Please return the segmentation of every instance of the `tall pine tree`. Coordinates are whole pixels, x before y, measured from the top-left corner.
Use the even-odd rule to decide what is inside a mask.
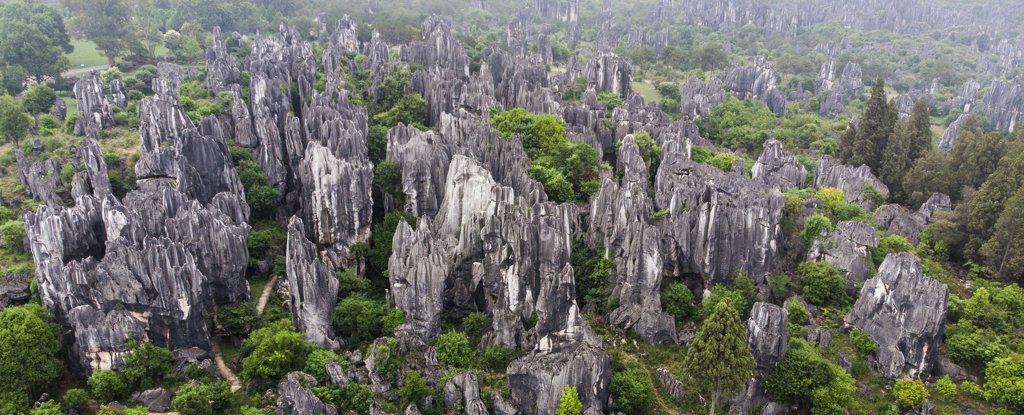
[[[752,375],[755,367],[755,360],[746,345],[746,331],[736,310],[728,300],[719,301],[712,313],[700,328],[683,361],[688,387],[710,401],[710,414],[714,415],[719,401],[738,393]]]
[[[846,132],[840,137],[839,150],[839,158],[843,163],[850,164],[853,153],[853,149],[857,136],[857,129],[856,124],[850,123],[847,128]]]
[[[981,247],[980,253],[986,265],[1002,277],[1020,282],[1024,276],[1024,187],[1020,187],[1016,192],[1007,202],[1004,209],[996,223],[992,237]]]
[[[954,144],[951,154],[961,187],[971,187],[977,189],[981,186],[992,172],[997,168],[999,161],[1006,152],[1006,142],[999,133],[984,133],[976,117],[970,116],[961,129]]]
[[[921,157],[932,148],[932,135],[928,107],[923,97],[915,105],[909,123],[910,147],[909,158],[911,162],[915,161]]]
[[[913,165],[911,156],[914,138],[911,123],[900,121],[888,141],[882,156],[882,161],[880,171],[880,178],[889,188],[890,192],[896,196],[897,200],[901,200],[905,198],[902,187],[905,176]]]
[[[1018,139],[1011,144],[1006,153],[1000,160],[997,168],[989,177],[970,201],[967,227],[969,238],[965,251],[967,256],[980,262],[985,262],[978,254],[983,244],[988,241],[993,233],[995,226],[1006,206],[1006,202],[1024,185],[1024,142]]]
[[[879,78],[873,88],[862,119],[860,123],[854,144],[850,164],[857,166],[864,164],[868,165],[874,172],[878,172],[881,164],[881,156],[885,149],[886,144],[892,134],[895,127],[897,116],[896,110],[887,102],[884,86],[884,81]]]

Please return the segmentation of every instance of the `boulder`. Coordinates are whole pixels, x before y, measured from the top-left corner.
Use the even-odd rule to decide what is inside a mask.
[[[876,276],[866,281],[853,308],[844,318],[844,325],[858,327],[879,344],[878,357],[879,372],[885,377],[896,378],[907,376],[916,378],[930,374],[941,344],[948,305],[948,288],[943,284],[925,275],[919,259],[910,253],[895,253],[888,255],[879,268]]]
[[[113,79],[110,84],[111,101],[117,106],[122,109],[126,108],[127,102],[127,91],[123,82],[119,79]]]
[[[488,415],[487,409],[480,397],[479,385],[476,376],[468,372],[462,372],[451,378],[444,386],[444,400],[449,409],[456,412],[461,412],[467,415]]]
[[[931,220],[932,215],[938,211],[952,211],[952,202],[948,195],[935,192],[915,213],[897,204],[891,204],[882,207],[875,213],[874,217],[879,229],[884,230],[890,234],[902,236],[908,240],[911,244],[918,245],[920,234]]]
[[[317,386],[317,382],[313,377],[301,372],[290,372],[285,380],[278,385],[278,391],[279,397],[277,401],[275,413],[279,415],[302,414],[316,414],[337,415],[337,411],[333,406],[326,404],[314,395],[311,389]]]
[[[679,380],[667,369],[663,367],[656,368],[656,376],[669,395],[674,399],[681,402],[685,397],[685,388],[683,383]]]
[[[710,118],[711,110],[725,101],[726,97],[726,93],[723,83],[717,78],[711,78],[703,82],[699,78],[691,77],[685,82],[681,88],[680,108],[683,115],[692,119],[699,117],[702,119]]]
[[[152,412],[167,412],[171,410],[172,404],[173,394],[164,388],[156,388],[134,393],[131,398],[131,402],[135,402],[140,404]]]

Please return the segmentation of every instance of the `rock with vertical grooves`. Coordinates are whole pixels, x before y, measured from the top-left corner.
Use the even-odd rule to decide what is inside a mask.
[[[693,119],[697,118],[706,119],[710,116],[712,109],[725,101],[726,97],[726,92],[722,83],[718,78],[713,78],[703,81],[695,77],[691,77],[685,82],[681,88],[681,93],[680,108],[683,115]]]
[[[309,414],[337,415],[337,410],[332,406],[326,404],[314,395],[311,389],[317,386],[317,382],[313,377],[301,372],[291,372],[278,386],[278,398],[275,411],[276,415]]]
[[[231,84],[237,84],[241,82],[241,73],[234,57],[230,54],[219,27],[214,27],[211,46],[205,51],[207,89],[214,91],[226,90]]]
[[[1013,132],[1017,125],[1024,117],[1024,85],[1018,77],[1010,81],[993,80],[982,100],[981,108],[988,117],[994,129]]]
[[[938,146],[940,150],[948,152],[952,150],[963,126],[967,121],[971,115],[967,113],[963,113],[953,122],[952,122],[944,132]]]
[[[418,217],[433,217],[437,212],[444,198],[445,183],[448,167],[452,157],[453,149],[442,137],[430,131],[424,132],[410,126],[400,124],[388,131],[387,160],[393,163],[401,172],[402,191],[405,196],[404,210]]]
[[[935,192],[916,212],[912,212],[902,206],[895,204],[886,205],[877,210],[874,217],[879,229],[884,230],[890,234],[902,236],[908,240],[911,244],[918,245],[920,234],[931,220],[932,215],[938,211],[952,211],[952,202],[948,195]]]
[[[81,143],[78,154],[78,159],[88,178],[89,187],[94,198],[102,198],[111,193],[109,177],[105,159],[97,141],[91,138],[84,138]]]
[[[770,187],[778,187],[784,190],[790,188],[802,188],[808,174],[806,168],[795,156],[785,153],[781,142],[773,138],[764,143],[764,149],[752,169],[752,178]]]
[[[667,368],[660,367],[656,369],[656,375],[662,385],[670,396],[677,401],[683,401],[685,398],[685,388],[682,382],[675,377]]]
[[[309,226],[316,238],[316,244],[324,250],[324,255],[335,267],[342,268],[352,267],[356,259],[351,256],[349,249],[355,243],[364,242],[369,239],[372,208],[372,182],[373,166],[365,156],[340,159],[331,154],[331,150],[315,141],[310,141],[299,167],[299,172],[303,193],[301,205],[303,214],[310,222]]]
[[[776,188],[770,188],[739,174],[727,173],[710,166],[689,160],[686,148],[677,142],[663,144],[663,154],[656,181],[655,210],[667,211],[661,223],[666,246],[662,253],[667,269],[677,274],[687,272],[702,275],[707,287],[727,282],[741,270],[758,280],[772,270],[778,249],[777,241],[785,196]]]
[[[845,101],[860,97],[863,93],[864,87],[861,66],[854,62],[847,62],[841,73],[837,75],[838,63],[834,57],[830,57],[822,66],[819,72],[817,84],[817,93],[822,96],[819,114],[832,117],[848,113],[845,107]]]
[[[468,372],[463,372],[456,375],[445,384],[443,388],[444,392],[444,400],[449,409],[453,411],[460,411],[466,415],[488,415],[486,407],[480,397],[479,384],[476,376]]]
[[[880,374],[888,378],[910,377],[916,378],[930,374],[941,344],[947,312],[948,288],[943,284],[925,275],[919,259],[910,253],[896,253],[888,255],[879,268],[876,276],[866,281],[853,308],[844,318],[844,325],[858,327],[880,345],[877,354]]]
[[[786,103],[784,97],[777,88],[777,76],[774,65],[765,57],[758,56],[753,66],[742,66],[726,69],[722,77],[723,83],[737,98],[742,99],[761,100],[780,118],[785,112]]]
[[[358,53],[360,50],[360,43],[358,39],[358,28],[356,24],[349,15],[345,14],[336,24],[329,42],[323,52],[323,65],[325,73],[329,75],[340,75],[345,68],[341,67],[342,59],[349,53]]]
[[[747,323],[747,347],[754,356],[759,371],[764,375],[777,365],[785,355],[788,349],[789,338],[787,322],[787,311],[780,306],[768,303],[758,302],[754,305]]]
[[[401,50],[401,60],[411,64],[418,64],[430,69],[436,68],[450,71],[458,76],[469,77],[469,59],[464,48],[453,32],[451,18],[446,16],[431,15],[425,19],[422,25],[422,34],[423,42],[414,42],[404,46]]]
[[[846,202],[860,206],[869,212],[874,211],[877,202],[866,189],[871,188],[884,198],[888,198],[889,192],[888,187],[873,175],[869,167],[865,165],[855,168],[843,165],[836,160],[826,156],[818,160],[814,184],[816,188],[832,187],[840,189],[844,193]]]
[[[67,104],[64,99],[59,96],[55,98],[53,109],[51,113],[56,119],[62,123],[65,121],[67,114]]]
[[[110,84],[111,100],[116,106],[122,109],[126,108],[127,102],[127,91],[123,82],[119,79],[113,79]]]
[[[35,163],[30,163],[28,159],[20,149],[15,149],[14,153],[18,168],[18,178],[26,193],[35,198],[43,201],[52,206],[62,206],[62,197],[58,193],[71,183],[64,183],[61,172],[62,168],[61,163],[56,157]]]
[[[397,307],[405,313],[405,320],[396,330],[396,336],[405,349],[415,350],[425,348],[438,333],[444,296],[445,282],[450,269],[443,247],[436,245],[429,218],[418,220],[418,229],[414,231],[405,221],[401,222],[394,235],[393,244],[393,252],[389,262],[389,274],[391,292]]]
[[[289,222],[286,261],[287,277],[290,296],[292,320],[307,342],[332,350],[337,350],[340,344],[334,337],[332,318],[337,299],[338,279],[318,257],[315,245],[304,236],[304,227],[301,219],[294,215]]]
[[[847,283],[848,291],[854,292],[856,285],[866,280],[870,274],[872,266],[869,255],[871,250],[878,246],[879,238],[874,228],[869,224],[863,222],[845,221],[838,224],[836,230],[831,232],[822,239],[816,239],[807,255],[807,261],[826,261],[844,272]]]
[[[586,76],[589,84],[595,87],[598,92],[612,92],[623,98],[628,97],[631,91],[632,77],[633,71],[632,64],[629,59],[620,57],[612,53],[601,53],[588,63],[586,71]]]
[[[81,78],[74,86],[74,92],[79,114],[74,130],[75,135],[98,137],[100,131],[110,129],[115,126],[113,111],[104,93],[103,82],[97,73],[93,72]]]
[[[237,145],[248,148],[255,148],[258,144],[258,140],[254,131],[253,122],[249,109],[241,94],[241,86],[236,84],[231,86],[232,94],[232,109],[231,113],[234,126],[234,140]]]

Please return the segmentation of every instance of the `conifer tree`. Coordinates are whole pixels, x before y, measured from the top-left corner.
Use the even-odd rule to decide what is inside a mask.
[[[839,150],[839,158],[843,163],[850,164],[853,153],[853,149],[857,136],[857,129],[856,124],[850,123],[847,128],[846,132],[840,137]]]
[[[967,256],[976,260],[981,259],[978,254],[983,244],[989,240],[994,228],[1006,205],[1006,201],[1010,199],[1024,184],[1024,142],[1017,140],[1010,145],[1006,154],[1001,158],[997,167],[970,201],[967,227],[969,238],[965,251]]]
[[[688,388],[704,396],[710,403],[710,414],[714,415],[718,404],[723,398],[727,398],[740,391],[752,374],[755,367],[755,360],[746,345],[746,330],[740,319],[739,314],[728,300],[722,300],[716,306],[714,311],[702,325],[683,360]]]
[[[1020,187],[1013,196],[1007,202],[1004,209],[996,223],[992,237],[981,247],[981,254],[987,266],[1003,278],[1019,281],[1024,277],[1024,187]]]
[[[991,173],[997,168],[999,161],[1006,152],[1006,143],[1002,136],[997,133],[984,134],[976,117],[970,116],[961,128],[951,152],[953,164],[961,187],[971,187],[976,189],[980,187]]]
[[[887,102],[884,87],[884,82],[879,78],[872,90],[863,118],[860,123],[854,145],[850,164],[857,166],[865,163],[876,173],[880,167],[882,155],[888,140],[894,130],[897,116],[895,109]]]
[[[902,200],[904,196],[902,189],[904,178],[913,165],[911,157],[914,137],[910,123],[904,122],[899,122],[894,132],[890,138],[882,155],[882,162],[880,170],[880,179],[888,186],[891,193],[897,196],[898,200]]]
[[[932,137],[928,106],[922,97],[915,105],[909,123],[910,145],[909,159],[912,163],[921,157],[932,148]]]
[[[578,396],[576,388],[567,385],[563,391],[558,408],[556,410],[556,415],[582,415],[582,404]]]

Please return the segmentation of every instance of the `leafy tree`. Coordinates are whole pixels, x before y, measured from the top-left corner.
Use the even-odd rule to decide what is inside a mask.
[[[402,386],[398,388],[398,393],[406,403],[415,403],[419,405],[423,403],[425,398],[429,396],[433,393],[433,389],[428,385],[421,372],[416,370],[406,370],[405,377]]]
[[[402,172],[393,162],[385,160],[376,164],[373,177],[374,200],[383,200],[386,198],[391,198],[397,206],[401,207],[404,202],[404,195],[402,187]]]
[[[0,60],[8,65],[17,66],[21,68],[37,82],[43,82],[46,77],[59,77],[62,72],[68,68],[69,64],[60,47],[52,45],[52,41],[37,27],[19,20],[0,20]]]
[[[709,42],[701,46],[697,52],[697,58],[698,66],[704,71],[710,71],[723,68],[728,64],[729,60],[728,55],[721,43],[713,42]]]
[[[764,143],[769,137],[768,131],[772,130],[775,126],[775,116],[762,102],[750,100],[742,100],[729,96],[723,104],[716,107],[712,110],[706,131],[707,137],[712,141],[732,149],[742,148],[751,151],[756,151],[762,148]]]
[[[485,333],[490,330],[491,323],[487,315],[481,312],[472,312],[463,319],[462,324],[463,329],[473,345],[478,345]]]
[[[26,236],[26,233],[23,222],[19,220],[9,220],[0,225],[0,241],[7,250],[13,252],[24,252],[24,240]]]
[[[351,339],[355,342],[368,341],[385,334],[395,328],[393,326],[385,332],[385,317],[390,310],[383,303],[361,296],[356,295],[342,299],[337,305],[334,312],[334,324],[339,336]]]
[[[65,393],[62,400],[65,407],[78,410],[84,410],[90,394],[85,390],[80,388],[72,388]]]
[[[808,249],[812,246],[814,241],[824,237],[828,233],[834,231],[835,227],[832,222],[827,216],[820,214],[816,214],[807,219],[807,220],[801,236],[803,242],[803,246]]]
[[[348,367],[349,363],[348,359],[329,350],[321,348],[314,348],[308,355],[305,363],[304,372],[314,377],[319,382],[323,384],[329,381],[329,376],[326,370],[326,365],[331,361],[337,363],[344,368]]]
[[[49,45],[61,49],[57,54],[69,53],[73,51],[69,36],[66,32],[63,18],[60,12],[42,2],[32,2],[21,0],[0,5],[0,21],[10,22],[17,21],[34,27],[42,33],[48,40]]]
[[[202,392],[198,386],[190,383],[185,385],[176,392],[172,405],[174,410],[183,415],[212,415],[213,412],[211,404],[207,397]]]
[[[783,359],[769,374],[765,381],[765,388],[772,397],[783,403],[799,405],[803,407],[810,407],[812,414],[842,414],[854,391],[854,381],[850,375],[818,354],[812,346],[802,339],[795,339],[790,342],[790,347]]]
[[[594,305],[600,311],[606,308],[610,294],[607,285],[608,277],[615,269],[615,264],[613,260],[603,255],[604,249],[602,245],[595,250],[591,250],[582,239],[576,239],[573,243],[570,262],[577,277],[576,284],[576,297],[581,306]]]
[[[980,254],[986,264],[1000,276],[1007,279],[1024,280],[1024,187],[1022,187],[1006,202],[1006,206],[996,222],[994,232],[989,240],[981,246]]]
[[[469,368],[473,366],[473,359],[474,353],[467,336],[463,333],[452,330],[437,336],[434,343],[437,349],[437,356],[439,361],[451,367],[460,368]]]
[[[696,308],[692,291],[684,284],[680,283],[673,283],[663,289],[660,296],[663,310],[673,317],[680,324],[690,320],[696,315]]]
[[[59,375],[62,362],[56,357],[61,347],[58,338],[60,328],[52,322],[51,318],[44,308],[35,304],[4,308],[0,312],[0,379],[5,379],[0,384],[0,395],[12,394],[26,397]],[[27,399],[20,404],[28,405]]]
[[[120,370],[120,374],[128,385],[142,389],[149,389],[164,377],[172,373],[174,360],[170,350],[156,346],[149,342],[138,343],[133,341],[129,345],[130,353],[124,359],[124,364]]]
[[[503,346],[498,345],[487,348],[481,356],[480,368],[494,372],[503,373],[507,367],[516,357],[516,352]]]
[[[937,192],[946,194],[953,198],[959,196],[959,176],[954,167],[952,158],[947,152],[932,150],[927,152],[916,161],[904,177],[904,182],[902,186],[906,204],[913,206],[919,205],[928,199],[933,193]]]
[[[343,271],[339,271],[336,273],[339,283],[338,298],[344,298],[352,296],[367,295],[371,292],[370,283],[367,279],[357,274],[349,268]]]
[[[404,220],[411,226],[415,228],[416,222],[416,218],[410,214],[400,211],[393,211],[385,214],[382,222],[373,226],[369,253],[367,256],[368,269],[367,273],[368,277],[376,286],[385,287],[388,283],[386,273],[393,248],[393,238],[398,226],[400,222]]]
[[[985,373],[985,382],[984,386],[985,394],[990,400],[1001,403],[1017,410],[1024,409],[1024,356],[1014,353],[1006,357],[995,359],[986,366]]]
[[[0,96],[0,134],[4,139],[18,143],[27,133],[30,123],[22,103],[19,99],[6,95]]]
[[[804,297],[809,303],[823,307],[842,306],[848,304],[850,299],[846,292],[846,282],[841,271],[831,264],[824,261],[814,261],[800,264],[798,271],[800,281],[803,286]]]
[[[731,290],[720,284],[713,287],[709,296],[702,301],[700,311],[699,320],[706,320],[716,309],[719,303],[724,301],[729,303],[735,309],[739,310],[740,318],[744,320],[749,317],[749,313],[753,303],[753,300],[746,298],[743,293],[737,290]]]
[[[907,132],[910,137],[909,142],[909,150],[908,155],[911,162],[915,161],[932,149],[932,136],[928,106],[923,98],[915,103],[911,117],[908,121],[907,126]]]
[[[91,391],[92,396],[101,403],[105,403],[113,401],[120,398],[128,391],[128,387],[117,373],[109,370],[95,370],[88,379],[87,383]]]
[[[56,401],[51,399],[38,406],[30,411],[28,415],[63,415],[60,404]]]
[[[873,250],[872,255],[875,264],[880,265],[884,261],[885,257],[892,253],[905,252],[914,252],[914,248],[912,244],[903,237],[899,235],[892,234],[884,237],[879,240],[878,247]]]
[[[412,94],[404,97],[400,100],[390,109],[384,112],[374,115],[373,120],[375,123],[386,127],[393,127],[401,123],[423,129],[427,122],[427,102],[420,94]]]
[[[26,90],[23,96],[25,110],[29,113],[38,117],[43,114],[46,114],[50,112],[56,100],[56,95],[53,89],[43,84],[37,84]]]
[[[984,134],[977,116],[971,115],[962,127],[960,132],[950,153],[952,159],[950,168],[959,180],[959,187],[979,188],[996,169],[1000,160],[1007,151],[1007,146],[1002,136],[997,133]],[[955,197],[956,193],[950,196]]]
[[[218,307],[217,319],[220,324],[229,335],[241,337],[245,337],[258,328],[261,323],[261,319],[255,305],[251,300],[237,304]]]
[[[616,406],[624,412],[632,414],[643,413],[654,403],[654,388],[651,382],[649,373],[641,366],[629,366],[623,370],[613,373],[609,389]]]
[[[893,389],[893,393],[899,407],[908,409],[919,406],[925,402],[928,397],[928,391],[924,384],[919,380],[902,378],[896,380]]]
[[[248,379],[256,378],[277,379],[292,371],[302,368],[306,359],[309,347],[303,340],[302,336],[288,320],[280,320],[253,332],[243,344],[242,351],[242,376]]]
[[[717,304],[714,311],[701,327],[692,343],[689,347],[683,361],[688,388],[705,397],[710,397],[710,414],[714,415],[719,401],[738,392],[752,375],[755,364],[754,358],[746,347],[746,330],[740,319],[738,314],[729,301],[722,301]]]
[[[803,326],[806,326],[811,315],[802,302],[795,300],[790,301],[786,308],[788,318],[787,321],[791,332],[802,331]],[[800,329],[798,330],[792,330],[794,329]]]
[[[897,116],[896,110],[887,102],[883,80],[879,78],[872,89],[871,94],[863,117],[858,128],[857,135],[849,163],[855,166],[866,164],[874,171],[878,171],[886,144],[893,132],[895,127]]]
[[[582,404],[578,396],[576,388],[566,385],[561,396],[559,405],[556,411],[556,415],[582,415]]]
[[[957,386],[947,375],[938,379],[935,383],[935,393],[941,398],[945,400],[950,400],[956,396],[957,392]]]
[[[360,414],[367,414],[374,401],[374,394],[366,385],[355,382],[350,382],[342,392],[344,406],[353,410]]]
[[[97,47],[105,55],[110,66],[114,66],[116,58],[125,54],[139,43],[133,32],[131,22],[131,8],[126,0],[68,0],[68,7],[72,14],[69,24],[73,31],[96,43]]]

